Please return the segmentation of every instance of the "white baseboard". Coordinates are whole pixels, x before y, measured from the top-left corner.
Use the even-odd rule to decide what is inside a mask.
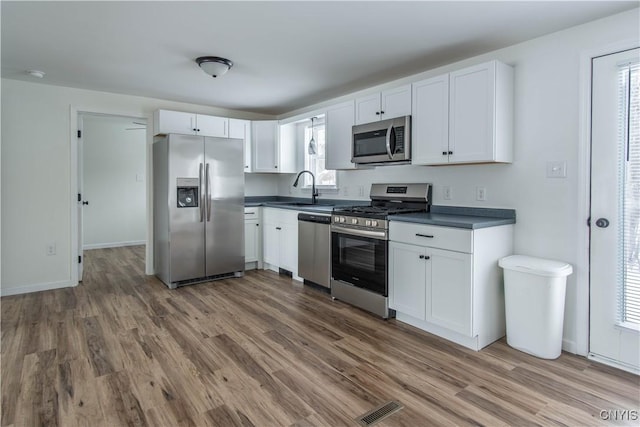
[[[619,369],[629,372],[636,375],[640,375],[640,367],[630,365],[593,353],[589,353],[588,358],[590,360],[597,362]]]
[[[87,244],[83,245],[83,250],[100,249],[111,248],[131,246],[146,245],[145,239],[140,241],[136,241],[116,242],[97,244]]]
[[[562,350],[573,354],[577,354],[577,347],[576,342],[571,340],[563,339],[562,344]]]
[[[69,287],[75,287],[79,283],[75,283],[68,281],[59,281],[57,282],[34,284],[21,286],[11,287],[2,287],[0,290],[0,297],[29,293],[51,290]]]

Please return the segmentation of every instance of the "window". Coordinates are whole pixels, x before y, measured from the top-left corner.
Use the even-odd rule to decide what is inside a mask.
[[[317,187],[326,188],[337,188],[337,175],[335,170],[329,170],[325,169],[326,160],[325,141],[325,129],[324,118],[314,119],[313,132],[313,136],[316,143],[316,155],[309,154],[308,146],[312,135],[312,128],[311,123],[305,125],[304,134],[304,145],[305,169],[310,170],[315,176]],[[305,187],[311,187],[312,181],[310,174],[304,174],[304,183]]]
[[[640,323],[640,65],[638,63],[621,67],[619,75],[619,136],[623,142],[620,155],[619,178],[624,188],[621,202],[622,246],[621,251],[622,257],[619,261],[622,267],[622,277],[618,301],[618,310],[620,323],[637,327]]]

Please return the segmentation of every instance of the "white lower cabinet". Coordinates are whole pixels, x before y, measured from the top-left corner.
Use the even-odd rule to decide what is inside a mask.
[[[245,269],[262,268],[262,258],[261,254],[262,250],[262,230],[260,218],[260,207],[247,207],[244,212],[245,216]]]
[[[512,253],[512,224],[475,230],[468,230],[391,221],[390,225],[389,262],[389,306],[397,311],[397,319],[477,351],[505,335],[503,274],[497,264],[498,259]]]
[[[293,210],[264,207],[263,210],[263,254],[264,268],[276,271],[283,269],[291,272],[294,278],[298,278],[297,272],[298,266],[298,222],[297,217],[299,212]]]

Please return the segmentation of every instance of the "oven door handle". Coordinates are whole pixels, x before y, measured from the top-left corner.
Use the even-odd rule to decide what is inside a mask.
[[[390,160],[394,159],[393,158],[393,155],[391,149],[391,135],[393,128],[393,124],[391,124],[387,130],[386,135],[386,150]]]
[[[335,225],[332,225],[331,230],[333,232],[357,236],[373,238],[379,240],[387,240],[387,235],[386,231],[357,230],[355,229],[343,227]]]

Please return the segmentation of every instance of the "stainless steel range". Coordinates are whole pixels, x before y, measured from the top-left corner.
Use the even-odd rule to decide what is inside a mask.
[[[333,298],[344,301],[385,318],[394,317],[395,313],[388,308],[388,216],[396,214],[428,211],[430,207],[432,186],[426,183],[415,183],[411,184],[372,184],[370,195],[371,203],[367,206],[357,206],[333,208],[331,227],[332,265],[331,294]]]

